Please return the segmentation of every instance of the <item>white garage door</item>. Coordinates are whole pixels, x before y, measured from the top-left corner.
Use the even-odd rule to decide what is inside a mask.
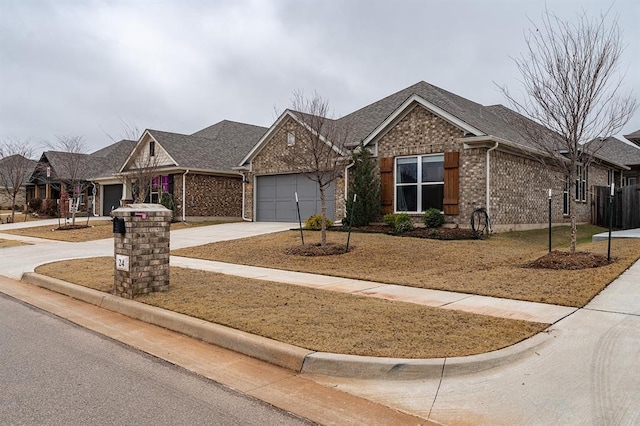
[[[256,195],[256,211],[257,221],[294,222],[298,221],[295,199],[295,194],[297,191],[300,207],[300,214],[303,221],[310,216],[317,213],[321,213],[321,207],[320,196],[317,183],[300,174],[257,176]],[[334,185],[332,184],[325,191],[327,214],[330,219],[334,220],[335,206],[335,194]]]

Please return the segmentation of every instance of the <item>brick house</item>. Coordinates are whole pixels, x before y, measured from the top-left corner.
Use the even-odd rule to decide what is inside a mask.
[[[135,145],[135,141],[122,140],[90,154],[55,151],[45,151],[41,156],[27,185],[27,201],[36,198],[41,198],[46,206],[58,205],[64,191],[70,194],[74,191],[68,187],[72,181],[81,189],[79,211],[88,212],[96,216],[109,214],[112,207],[118,207],[121,193],[122,184],[115,174],[119,169]],[[65,204],[60,212],[65,214],[69,204]],[[117,193],[115,200],[112,194]]]
[[[569,182],[540,161],[541,153],[529,143],[522,130],[522,124],[532,125],[527,119],[501,105],[484,106],[424,82],[420,82],[336,120],[351,130],[344,151],[352,150],[362,142],[377,159],[380,174],[383,213],[407,212],[418,220],[426,209],[433,207],[443,210],[448,226],[468,227],[473,209],[486,207],[495,230],[537,228],[547,223],[548,189],[552,189],[553,221],[560,224],[568,219],[569,197],[576,197],[576,217],[579,222],[590,222],[589,188],[594,185],[606,185],[610,176],[627,168],[611,160],[600,158],[582,171],[583,178],[575,182]],[[303,173],[294,173],[281,159],[283,150],[292,148],[291,140],[297,126],[304,126],[304,115],[291,111],[285,111],[244,158],[237,169],[243,172],[247,183],[244,188],[244,217],[254,220],[296,221],[294,192],[303,193],[305,198],[303,218],[318,211],[317,193]],[[344,218],[345,198],[349,170],[347,166],[342,177],[337,179],[331,189],[330,218],[337,220]],[[543,127],[538,131],[551,138],[556,137]]]
[[[183,220],[199,218],[240,218],[242,211],[242,195],[243,177],[232,168],[237,164],[267,129],[262,127],[225,120],[189,135],[147,129],[141,136],[132,152],[120,168],[119,173],[124,179],[122,198],[122,204],[133,202],[134,185],[140,172],[145,168],[151,169],[153,173],[150,183],[149,195],[146,200],[138,200],[156,203],[162,199],[163,194],[171,195],[175,204],[176,214]]]
[[[0,158],[0,209],[12,209],[14,205],[13,196],[15,192],[15,204],[22,207],[26,202],[26,184],[35,169],[37,162],[18,154]],[[14,191],[16,183],[23,183]]]

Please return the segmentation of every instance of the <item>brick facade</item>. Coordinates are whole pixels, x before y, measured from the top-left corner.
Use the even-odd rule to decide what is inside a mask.
[[[420,106],[417,106],[411,110],[378,140],[378,158],[432,154],[456,151],[460,153],[459,174],[459,215],[446,215],[446,223],[466,227],[470,226],[470,217],[475,208],[486,206],[486,157],[488,148],[477,148],[465,149],[461,140],[463,134],[461,130]],[[500,151],[500,147],[490,153],[490,213],[492,224],[496,230],[542,227],[548,222],[548,189],[552,188],[552,219],[554,223],[562,223],[569,220],[563,214],[563,180],[559,173],[552,172],[537,160],[512,153]],[[607,185],[607,170],[598,164],[592,164],[589,169],[588,188],[599,185]],[[579,202],[575,205],[578,222],[590,222],[590,196],[586,202]],[[416,222],[421,219],[421,215],[415,215]],[[573,197],[575,187],[571,186],[570,190]]]
[[[283,158],[283,154],[290,150],[297,150],[299,155],[306,155],[296,144],[292,147],[287,145],[287,136],[289,132],[302,132],[307,131],[301,129],[299,124],[290,118],[287,118],[275,132],[270,139],[262,148],[252,161],[251,172],[245,174],[249,183],[245,185],[244,197],[245,195],[245,218],[249,219],[253,219],[254,183],[254,177],[263,175],[284,174],[309,172],[312,170],[297,170],[293,171],[291,166],[286,163]],[[335,208],[334,217],[338,220],[343,219],[345,212],[345,190],[344,192],[345,181],[344,177],[339,177],[334,181],[335,191]]]
[[[242,176],[231,176],[209,175],[190,173],[186,175],[186,217],[240,218],[242,210]],[[182,187],[183,174],[175,174],[174,179],[174,200],[177,209],[178,215],[182,215],[183,198]]]
[[[486,164],[488,147],[469,148],[463,145],[464,132],[455,126],[417,104],[399,118],[388,130],[376,139],[378,165],[381,158],[459,152],[458,214],[446,215],[445,220],[451,226],[469,227],[471,215],[475,208],[486,207]],[[548,167],[535,159],[502,146],[490,152],[490,202],[489,211],[492,224],[495,230],[524,229],[545,226],[548,221],[548,188],[552,189],[552,219],[555,224],[569,221],[568,217],[563,215],[563,194],[564,182],[559,173],[550,172]],[[291,173],[291,168],[282,159],[282,153],[291,148],[287,146],[287,133],[296,131],[298,124],[289,118],[275,133],[271,139],[253,159],[251,172],[247,174],[250,182],[245,185],[245,217],[252,218],[254,193],[253,178],[259,175]],[[589,169],[588,188],[599,185],[607,185],[607,169],[597,164],[592,164]],[[336,220],[343,219],[345,212],[345,179],[341,178],[336,181]],[[589,196],[586,202],[576,202],[575,207],[578,222],[589,222],[591,210]],[[415,221],[421,221],[422,214],[414,214]],[[572,183],[570,196],[574,196],[574,187]]]
[[[136,204],[117,209],[113,213],[115,217],[124,219],[126,232],[122,234],[114,233],[114,251],[117,261],[119,256],[125,256],[128,261],[128,269],[119,269],[118,264],[114,265],[114,294],[127,298],[132,299],[137,295],[169,290],[169,263],[171,211],[160,205],[150,204]]]

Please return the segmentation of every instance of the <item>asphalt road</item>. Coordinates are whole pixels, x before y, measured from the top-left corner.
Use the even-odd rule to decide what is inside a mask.
[[[133,424],[140,425],[186,424],[193,425],[262,425],[266,424],[299,425],[309,423],[255,399],[250,398],[170,364],[93,333],[35,308],[28,307],[0,293],[0,424],[95,425]]]

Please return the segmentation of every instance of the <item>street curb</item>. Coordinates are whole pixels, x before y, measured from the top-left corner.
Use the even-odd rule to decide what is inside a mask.
[[[425,359],[382,358],[317,352],[307,355],[301,373],[364,379],[410,380],[458,376],[481,372],[520,360],[536,353],[543,347],[551,343],[554,338],[550,333],[542,332],[523,341],[509,347],[487,353],[462,357]]]
[[[21,281],[43,288],[149,323],[196,338],[201,340],[299,373],[365,379],[408,380],[438,378],[442,376],[456,376],[480,372],[519,360],[533,354],[553,341],[555,336],[548,332],[543,332],[510,347],[483,354],[454,358],[420,359],[387,358],[315,352],[295,346],[170,311],[35,273],[24,273]]]
[[[312,352],[298,347],[195,318],[138,302],[109,294],[85,287],[35,273],[23,273],[22,281],[31,284],[98,306],[102,308],[193,337],[200,340],[297,372],[301,371],[305,357]]]

